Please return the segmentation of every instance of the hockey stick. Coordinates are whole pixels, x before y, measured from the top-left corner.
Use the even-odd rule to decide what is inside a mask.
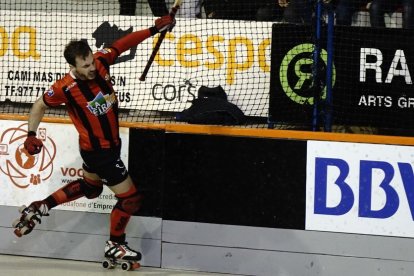
[[[140,78],[138,79],[141,81],[145,81],[146,77],[153,62],[165,37],[167,32],[167,30],[166,30],[161,33],[148,61]],[[174,18],[181,4],[182,0],[175,0],[175,2],[172,8],[171,7],[170,15]]]

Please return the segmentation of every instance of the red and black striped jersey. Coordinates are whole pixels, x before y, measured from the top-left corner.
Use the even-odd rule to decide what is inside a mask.
[[[43,96],[43,101],[49,106],[57,106],[62,104],[66,105],[69,115],[79,134],[79,138],[80,148],[84,150],[95,150],[114,147],[120,144],[118,114],[118,101],[112,85],[109,70],[109,66],[114,63],[119,54],[117,50],[110,48],[106,48],[94,54],[96,70],[96,77],[92,80],[82,80],[74,78],[72,74],[68,73],[61,79],[54,83],[51,87]]]
[[[136,46],[149,37],[158,32],[155,26],[151,28],[133,32],[119,39],[113,43],[111,48],[106,48],[94,54],[96,73],[95,79],[91,80],[82,80],[74,78],[70,73],[66,74],[63,78],[54,83],[48,91],[43,95],[43,101],[49,106],[57,106],[62,104],[66,105],[69,115],[79,133],[79,138],[80,148],[84,150],[96,150],[108,148],[112,148],[120,144],[118,114],[118,101],[112,85],[109,70],[109,66],[113,64],[119,55],[132,47]]]

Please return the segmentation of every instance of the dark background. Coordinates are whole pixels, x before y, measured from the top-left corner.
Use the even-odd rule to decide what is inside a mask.
[[[396,50],[403,50],[406,58],[408,68],[413,79],[414,77],[414,48],[412,44],[414,37],[414,30],[391,28],[356,27],[342,26],[334,26],[334,50],[333,59],[336,72],[336,81],[333,88],[332,100],[333,124],[351,126],[367,126],[387,129],[402,130],[412,130],[414,125],[414,107],[408,108],[399,108],[396,101],[401,97],[414,98],[414,84],[406,84],[404,77],[395,76],[390,84],[384,82],[395,54]],[[274,24],[272,38],[271,86],[270,93],[269,122],[307,126],[311,124],[313,107],[309,105],[301,105],[289,99],[284,92],[279,77],[280,64],[287,52],[297,45],[314,42],[313,30],[307,26],[288,24]],[[360,60],[361,48],[372,48],[379,49],[382,53],[383,58],[382,67],[382,82],[377,84],[374,70],[367,70],[366,82],[360,82]],[[368,106],[359,104],[362,95],[388,96],[392,98],[393,105],[389,107],[379,103]],[[304,86],[301,90],[295,91],[298,95],[307,96],[313,96],[314,90],[310,87]],[[288,70],[289,83],[294,83],[297,79],[290,65],[282,70]],[[321,48],[326,49],[326,28],[322,28]],[[325,103],[322,101],[318,109],[322,111],[320,121],[323,121]],[[325,82],[325,69],[323,65],[320,69],[323,86]],[[375,57],[371,56],[368,62],[375,62]],[[399,133],[394,131],[388,133]]]
[[[250,226],[297,229],[304,229],[305,217],[306,164],[306,141],[295,141],[289,140],[190,134],[166,133],[162,131],[131,129],[129,167],[131,175],[145,196],[144,203],[139,215],[150,216],[158,216],[170,220]]]

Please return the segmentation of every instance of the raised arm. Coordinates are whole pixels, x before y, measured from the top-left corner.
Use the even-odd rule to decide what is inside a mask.
[[[117,50],[119,55],[124,52],[133,47],[136,46],[146,39],[156,34],[165,30],[170,30],[174,27],[175,23],[175,19],[170,15],[165,15],[155,20],[155,25],[147,29],[142,30],[131,33],[119,39],[113,43],[111,47]]]

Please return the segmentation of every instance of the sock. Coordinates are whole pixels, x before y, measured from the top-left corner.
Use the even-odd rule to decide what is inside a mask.
[[[134,185],[126,192],[115,196],[119,199],[117,203],[114,207],[111,213],[110,220],[111,220],[110,225],[110,240],[114,242],[121,243],[125,242],[125,229],[130,219],[131,214],[122,209],[122,201],[127,198],[134,195],[137,191]]]
[[[110,240],[114,242],[121,243],[125,242],[125,229],[130,219],[131,215],[117,208],[114,208],[112,212],[110,217],[111,221],[110,232]]]

